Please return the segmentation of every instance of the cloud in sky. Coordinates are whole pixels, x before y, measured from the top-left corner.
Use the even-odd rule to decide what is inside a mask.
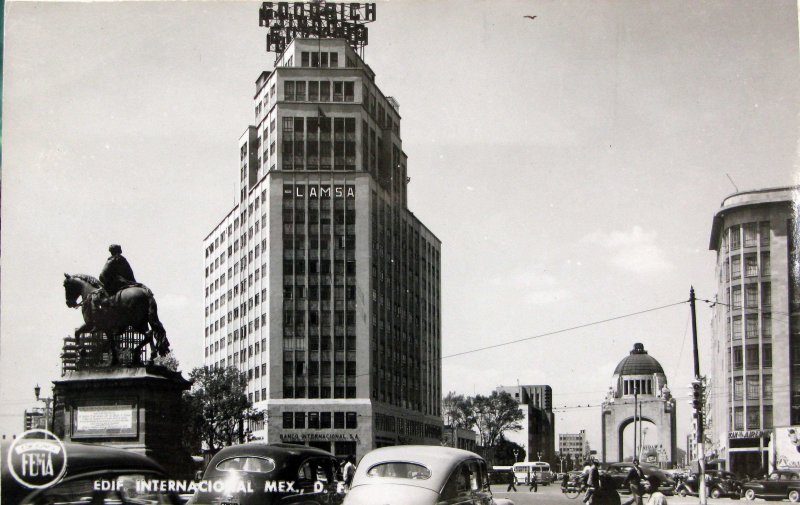
[[[606,260],[615,267],[621,270],[638,274],[652,275],[672,270],[673,266],[663,249],[658,244],[656,231],[648,232],[636,224],[631,230],[606,232],[602,231],[595,231],[585,236],[582,241],[600,246],[600,251],[605,251],[607,255]]]

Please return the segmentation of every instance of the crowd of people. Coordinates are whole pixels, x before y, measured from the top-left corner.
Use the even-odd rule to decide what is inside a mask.
[[[616,485],[611,476],[600,472],[597,461],[589,459],[584,467],[579,478],[581,490],[585,492],[583,499],[584,505],[644,505],[644,495],[649,493],[648,505],[668,505],[665,495],[659,491],[660,482],[655,475],[647,477],[636,459],[633,464],[621,487],[630,489],[631,497],[623,504]],[[569,477],[566,473],[562,481],[562,490],[566,489],[569,484]]]

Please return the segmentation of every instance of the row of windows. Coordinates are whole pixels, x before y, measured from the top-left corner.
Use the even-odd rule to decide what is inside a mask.
[[[760,265],[758,260],[759,256],[755,253],[749,253],[742,255],[735,255],[730,258],[730,262],[726,259],[724,263],[724,270],[723,274],[725,279],[738,279],[742,277],[754,277],[759,276],[766,277],[770,275],[770,256],[769,252],[762,252],[760,256],[761,260]]]
[[[759,319],[758,314],[746,314],[744,318],[744,328],[742,323],[743,319],[741,315],[734,316],[729,320],[728,338],[734,340],[740,340],[743,335],[743,329],[745,338],[759,338]],[[770,312],[761,314],[761,330],[760,335],[766,339],[771,337],[772,333],[772,321]]]
[[[301,399],[305,398],[312,399],[326,399],[330,398],[339,399],[352,399],[356,398],[356,386],[319,386],[309,385],[307,389],[304,383],[294,384],[290,381],[284,380],[283,386],[282,397],[287,399],[296,398]]]
[[[340,117],[284,117],[283,122],[282,149],[282,170],[355,170],[356,145],[355,140],[355,119]]]
[[[745,248],[759,245],[762,247],[769,247],[770,231],[770,226],[768,221],[758,222],[754,222],[731,226],[727,230],[728,241],[723,240],[723,250],[725,251],[729,245],[731,251],[739,250],[743,245]]]
[[[731,370],[741,370],[744,368],[751,370],[759,368],[759,345],[748,345],[746,346],[734,346],[731,351]],[[772,347],[771,343],[763,343],[761,347],[761,364],[762,368],[772,368]]]
[[[729,304],[731,309],[741,308],[744,299],[744,308],[759,308],[759,298],[762,307],[771,307],[771,283],[766,282],[759,283],[749,283],[744,285],[744,289],[739,285],[731,286],[730,293]]]
[[[305,51],[301,51],[301,67],[329,68],[327,67],[335,68],[339,67],[339,56],[337,52],[319,51],[313,52]],[[356,62],[350,58],[346,58],[346,67],[356,67]]]
[[[357,412],[328,412],[330,411],[316,412],[311,412],[283,412],[282,419],[283,417],[282,427],[285,429],[304,429],[307,427],[310,429],[357,429]]]
[[[773,426],[773,419],[772,406],[764,406],[763,425],[761,422],[760,409],[756,408],[748,408],[747,413],[747,423],[745,427],[744,411],[743,407],[735,407],[730,411],[731,419],[731,425],[733,430],[744,430],[771,429]]]
[[[623,381],[623,395],[629,395],[640,394],[653,395],[653,379],[627,379]]]
[[[733,400],[738,401],[743,400],[745,383],[746,385],[746,396],[748,400],[757,400],[761,398],[768,399],[772,399],[773,395],[772,379],[771,375],[766,374],[761,376],[761,382],[758,375],[748,375],[746,378],[742,377],[734,377],[732,381],[733,386],[732,391]],[[729,378],[729,388],[731,381]]]
[[[290,101],[333,102],[354,102],[354,89],[355,83],[352,81],[299,81],[287,80],[283,82],[284,88],[284,101]]]

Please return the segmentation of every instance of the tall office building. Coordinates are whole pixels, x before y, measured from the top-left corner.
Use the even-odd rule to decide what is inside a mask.
[[[800,295],[797,259],[796,210],[795,198],[800,187],[780,188],[739,192],[726,198],[713,219],[709,248],[716,251],[718,289],[712,326],[712,368],[709,393],[711,432],[711,453],[728,469],[737,473],[753,475],[768,468],[768,446],[772,427],[800,424]]]
[[[274,68],[257,77],[254,96],[254,125],[247,126],[239,141],[240,164],[232,173],[239,185],[237,202],[205,238],[205,366],[235,366],[248,375],[247,393],[257,409],[265,413],[264,421],[251,423],[252,436],[271,442],[291,442],[319,447],[341,455],[362,454],[376,447],[410,443],[439,444],[442,434],[441,407],[440,241],[407,207],[407,158],[402,149],[399,103],[376,87],[375,74],[345,39],[295,38],[278,54]]]
[[[520,385],[511,387],[501,386],[496,388],[497,393],[506,392],[518,402],[520,410],[523,414],[523,418],[520,422],[522,430],[515,432],[508,431],[503,434],[505,438],[522,446],[526,451],[526,461],[538,461],[555,462],[555,418],[552,409],[552,388],[547,385]]]

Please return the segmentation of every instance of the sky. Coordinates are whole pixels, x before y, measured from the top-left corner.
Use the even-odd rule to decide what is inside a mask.
[[[442,241],[442,390],[485,395],[499,385],[546,384],[553,386],[557,434],[586,429],[592,448],[600,449],[600,408],[615,366],[639,341],[661,363],[678,402],[678,445],[683,448],[690,419],[687,388],[693,374],[689,307],[685,302],[692,284],[702,300],[715,296],[714,253],[708,247],[712,218],[723,198],[735,191],[798,184],[798,16],[795,2],[390,0],[379,2],[364,56],[383,92],[400,102],[403,148],[408,157],[409,207]],[[203,239],[233,205],[238,174],[237,139],[253,120],[254,80],[275,61],[265,50],[265,30],[258,27],[258,2],[10,2],[5,3],[0,331],[0,434],[21,433],[23,410],[36,406],[32,388],[59,379],[61,340],[82,323],[80,313],[64,306],[63,272],[99,275],[110,243],[120,243],[138,279],[153,290],[173,348],[184,372],[202,363],[203,307]],[[709,341],[711,310],[700,302],[697,319],[702,362]],[[672,306],[594,325],[587,324],[668,305]],[[486,346],[520,340],[512,344],[479,351]]]

